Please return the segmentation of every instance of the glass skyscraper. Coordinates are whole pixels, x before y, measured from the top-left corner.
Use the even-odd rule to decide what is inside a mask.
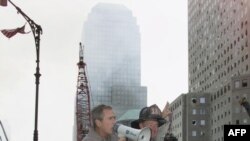
[[[85,23],[84,24],[83,31],[84,57],[87,67],[88,76],[91,92],[91,107],[101,104],[107,104],[113,106],[117,113],[118,117],[128,109],[141,108],[147,105],[147,88],[142,86],[141,85],[141,66],[140,43],[140,33],[139,28],[136,22],[136,18],[132,16],[132,12],[123,5],[103,3],[100,3],[92,8]]]

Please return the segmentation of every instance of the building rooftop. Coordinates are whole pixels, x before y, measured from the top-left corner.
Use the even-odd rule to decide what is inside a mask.
[[[139,118],[139,113],[141,109],[131,109],[129,110],[122,115],[118,120],[118,121],[129,120],[135,120]]]

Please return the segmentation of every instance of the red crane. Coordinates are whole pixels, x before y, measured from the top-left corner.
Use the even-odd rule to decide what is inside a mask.
[[[86,63],[84,62],[83,51],[83,47],[80,42],[79,55],[79,62],[77,63],[79,71],[78,74],[77,84],[76,101],[76,128],[77,128],[76,132],[77,136],[76,134],[77,141],[83,141],[81,140],[85,137],[89,130],[90,124],[91,126],[90,115],[90,94],[86,72]]]

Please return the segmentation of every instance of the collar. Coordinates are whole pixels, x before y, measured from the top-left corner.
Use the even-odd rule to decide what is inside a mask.
[[[111,140],[111,136],[106,137],[108,138],[103,138],[92,128],[90,128],[89,133],[89,134],[91,137],[95,137],[97,140],[102,141],[110,141]]]

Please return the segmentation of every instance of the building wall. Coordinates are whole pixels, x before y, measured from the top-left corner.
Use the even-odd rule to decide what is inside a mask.
[[[189,89],[191,92],[196,91],[215,91],[225,86],[228,87],[230,84],[230,77],[238,75],[250,73],[249,67],[250,63],[249,58],[250,49],[249,48],[249,16],[249,7],[250,9],[249,1],[244,0],[240,1],[228,0],[230,1],[218,0],[189,0],[189,14],[188,12],[189,20],[189,83]]]
[[[186,94],[182,94],[177,98],[170,104],[170,109],[172,112],[172,120],[171,131],[174,135],[174,136],[178,138],[178,141],[186,141],[186,138],[185,138],[187,134],[185,130],[186,128],[187,122],[185,117],[187,113],[186,105],[187,107],[186,100]]]
[[[186,93],[188,94],[183,94],[181,95],[173,101],[170,105],[170,109],[172,112],[172,120],[171,131],[174,135],[174,136],[178,138],[178,141],[196,141],[209,140],[210,136],[210,129],[209,131],[210,123],[210,110],[209,108],[211,103],[210,102],[210,94],[208,93]]]
[[[235,107],[238,103],[235,100],[235,95],[232,91],[232,77],[243,76],[250,73],[249,67],[250,63],[249,59],[250,51],[249,45],[250,41],[249,30],[250,32],[250,14],[249,10],[250,6],[250,1],[244,0],[188,0],[188,22],[189,38],[188,42],[189,60],[189,92],[205,92],[210,93],[211,105],[210,109],[211,113],[210,119],[211,127],[210,125],[211,141],[224,141],[223,132],[223,128],[224,124],[235,124],[236,111]]]
[[[185,141],[194,141],[209,140],[210,132],[209,128],[210,126],[209,121],[210,123],[210,108],[209,110],[210,104],[210,94],[208,93],[188,93],[186,97],[186,106],[187,110],[186,115],[186,126],[187,140]]]

